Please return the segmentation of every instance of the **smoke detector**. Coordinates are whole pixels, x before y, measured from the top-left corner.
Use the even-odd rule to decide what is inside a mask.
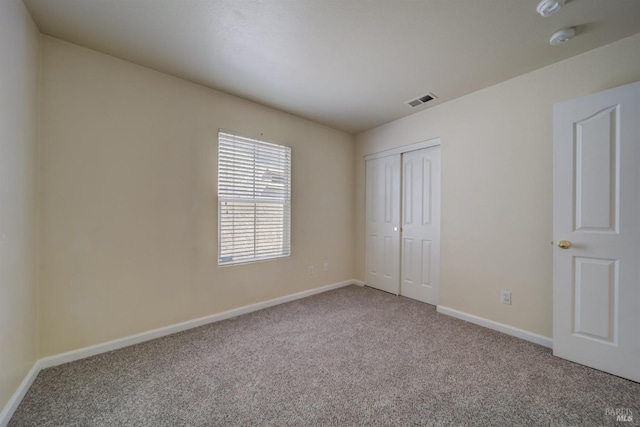
[[[551,15],[559,11],[563,6],[566,0],[541,0],[536,9],[541,16],[546,17]]]
[[[558,31],[554,33],[551,37],[549,42],[551,46],[556,46],[564,43],[574,38],[575,36],[575,28],[571,27],[572,28],[566,28]]]
[[[433,93],[429,92],[429,93],[420,96],[414,99],[405,102],[405,104],[409,105],[411,107],[416,107],[437,98]]]

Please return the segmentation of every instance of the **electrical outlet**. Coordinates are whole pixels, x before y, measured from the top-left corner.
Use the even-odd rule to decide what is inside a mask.
[[[311,264],[308,268],[308,273],[309,275],[313,275],[314,273],[314,266],[312,265]]]
[[[323,268],[325,272],[329,270],[329,265],[328,263],[324,263],[324,264]]]
[[[507,304],[510,305],[511,303],[511,292],[502,290],[504,291],[501,292],[501,301],[503,304]]]

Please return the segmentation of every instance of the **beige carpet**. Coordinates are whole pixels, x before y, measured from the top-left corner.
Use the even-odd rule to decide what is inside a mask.
[[[268,426],[443,425],[494,426],[537,425],[544,426],[637,425],[640,420],[640,384],[556,358],[546,348],[437,313],[432,306],[367,288],[351,286],[127,348],[42,371],[11,420],[10,426],[215,426],[264,425]],[[617,422],[611,411],[619,408],[630,410],[634,422]]]

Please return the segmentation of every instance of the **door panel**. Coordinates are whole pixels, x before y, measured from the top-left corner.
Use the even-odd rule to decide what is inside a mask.
[[[399,243],[400,205],[400,154],[366,161],[365,169],[366,191],[366,215],[365,268],[365,284],[372,287],[396,294],[398,293],[400,252]]]
[[[554,354],[558,356],[636,381],[640,381],[640,335],[637,331],[640,319],[640,143],[640,82],[581,98],[557,104],[554,109],[554,241],[567,240],[573,244],[565,249],[554,247]]]
[[[616,315],[614,302],[617,298],[617,260],[610,260],[579,257],[574,257],[575,264],[574,293],[574,325],[573,330],[574,334],[606,342],[613,342],[616,335],[615,323]]]
[[[576,185],[575,196],[576,201],[575,214],[575,229],[586,231],[616,232],[618,207],[617,202],[617,191],[619,179],[618,154],[619,136],[616,127],[619,105],[597,113],[593,116],[577,123],[575,134],[576,140],[575,155],[576,159],[575,178]]]
[[[439,284],[440,204],[440,146],[435,146],[414,151],[403,153],[402,212],[402,229],[403,251],[401,259],[402,267],[400,294],[415,299],[432,304],[437,305],[439,294]]]

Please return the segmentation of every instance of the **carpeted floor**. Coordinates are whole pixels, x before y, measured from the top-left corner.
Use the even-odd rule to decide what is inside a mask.
[[[11,420],[9,426],[223,426],[266,425],[270,426],[441,425],[495,426],[536,425],[544,426],[637,425],[640,418],[640,384],[553,357],[549,349],[437,313],[435,307],[368,288],[351,286],[42,371]],[[629,409],[634,422],[618,422],[610,412],[618,408]]]

